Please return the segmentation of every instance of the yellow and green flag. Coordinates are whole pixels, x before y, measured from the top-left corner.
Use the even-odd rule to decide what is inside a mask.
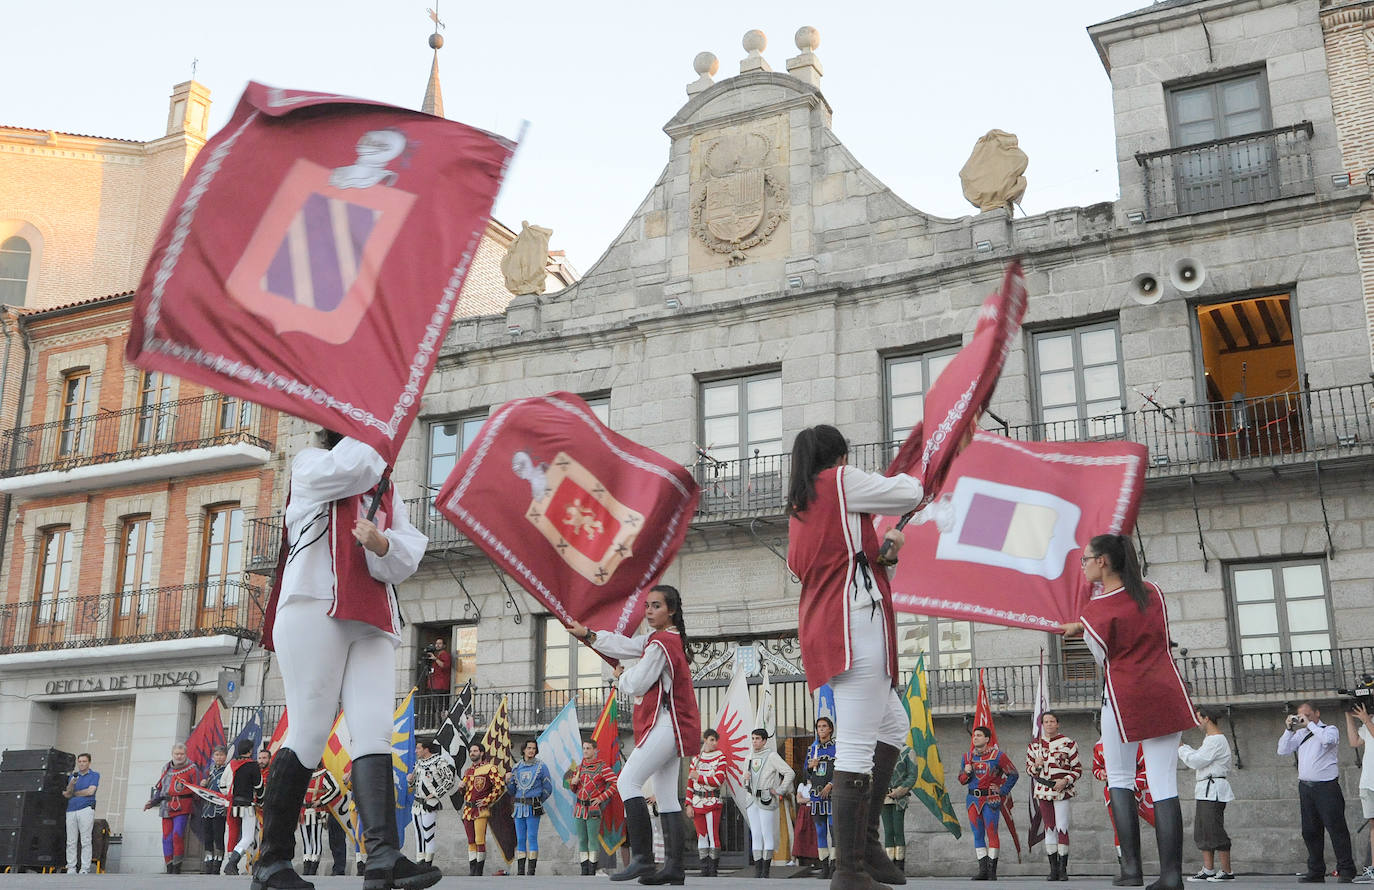
[[[928,681],[922,653],[918,660],[902,698],[909,722],[908,742],[917,768],[917,778],[911,793],[926,806],[955,838],[960,838],[962,830],[953,810],[950,798],[945,787],[945,779],[933,729],[933,719],[929,708]]]

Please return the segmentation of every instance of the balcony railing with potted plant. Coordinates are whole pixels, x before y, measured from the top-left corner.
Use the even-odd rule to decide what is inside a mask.
[[[0,654],[63,649],[72,649],[225,635],[256,640],[262,628],[263,594],[261,589],[238,581],[224,580],[96,595],[40,599],[0,605]]]

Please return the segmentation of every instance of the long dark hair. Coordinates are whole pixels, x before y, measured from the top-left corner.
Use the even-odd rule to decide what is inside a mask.
[[[1129,539],[1122,535],[1110,534],[1094,536],[1088,544],[1095,553],[1106,558],[1112,570],[1120,575],[1125,590],[1142,612],[1146,610],[1148,603],[1148,594],[1142,575],[1136,551]]]
[[[848,444],[841,433],[835,427],[823,424],[801,430],[795,437],[791,460],[791,471],[788,496],[788,513],[794,516],[805,511],[815,497],[815,480],[818,473],[832,466],[849,452]]]
[[[688,645],[688,637],[681,602],[681,595],[675,587],[665,584],[659,584],[651,588],[650,592],[658,592],[663,594],[665,603],[670,612],[671,621],[678,631],[685,652]]]

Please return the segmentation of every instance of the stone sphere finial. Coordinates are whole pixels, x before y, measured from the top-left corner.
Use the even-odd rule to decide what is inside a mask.
[[[715,54],[708,52],[701,52],[694,57],[693,65],[694,72],[698,75],[704,77],[713,77],[719,71],[719,61]]]
[[[444,45],[444,40],[443,36],[436,32],[430,35],[428,39],[428,44],[431,49],[437,50]]]
[[[763,31],[756,29],[751,29],[744,34],[742,41],[742,47],[749,53],[760,53],[767,48],[767,38]]]
[[[820,35],[817,28],[810,26],[803,26],[797,30],[794,38],[796,47],[802,52],[815,51],[820,46]]]

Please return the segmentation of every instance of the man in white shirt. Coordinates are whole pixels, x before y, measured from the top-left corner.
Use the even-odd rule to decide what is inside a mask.
[[[1224,826],[1225,805],[1235,798],[1227,777],[1232,763],[1232,751],[1218,724],[1223,712],[1218,707],[1203,706],[1196,709],[1196,715],[1205,734],[1202,742],[1196,749],[1182,744],[1177,751],[1180,761],[1196,771],[1194,835],[1195,843],[1203,855],[1203,868],[1187,880],[1221,882],[1234,880],[1230,854],[1232,842]]]
[[[1346,715],[1348,733],[1351,747],[1364,747],[1359,786],[1362,815],[1370,832],[1371,863],[1374,863],[1374,756],[1374,722],[1365,703],[1360,701]],[[1354,883],[1374,883],[1374,865],[1370,865]]]
[[[1308,700],[1299,706],[1296,714],[1287,718],[1285,731],[1278,742],[1277,753],[1281,756],[1295,754],[1297,759],[1302,833],[1308,853],[1307,870],[1299,879],[1299,883],[1321,883],[1325,880],[1324,835],[1329,832],[1341,883],[1354,881],[1356,871],[1353,859],[1349,830],[1344,818],[1345,802],[1338,780],[1337,748],[1339,740],[1339,730],[1320,721],[1320,711]]]

